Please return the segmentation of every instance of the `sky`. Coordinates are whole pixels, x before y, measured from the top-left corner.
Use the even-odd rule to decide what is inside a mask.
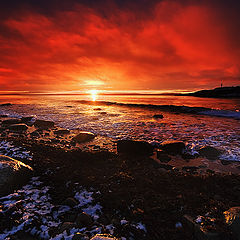
[[[222,80],[224,86],[233,86],[240,85],[240,0],[113,0],[9,0],[0,2],[0,91],[28,91],[32,92],[45,91],[76,91],[96,89],[103,90],[183,90],[187,91],[219,87]]]

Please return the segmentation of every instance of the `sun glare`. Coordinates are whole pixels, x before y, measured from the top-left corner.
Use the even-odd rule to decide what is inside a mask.
[[[92,101],[96,101],[98,93],[98,90],[90,90],[89,92],[91,96]]]

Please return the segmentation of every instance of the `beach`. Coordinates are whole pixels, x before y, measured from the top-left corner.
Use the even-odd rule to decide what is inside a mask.
[[[108,238],[126,239],[207,239],[210,233],[216,233],[220,239],[233,239],[234,235],[224,219],[224,212],[233,207],[239,206],[240,163],[239,158],[239,110],[238,100],[219,101],[218,108],[204,102],[198,101],[184,104],[182,97],[158,97],[127,98],[101,99],[93,101],[78,96],[56,97],[52,96],[42,97],[16,97],[9,98],[13,104],[7,104],[6,97],[1,99],[1,135],[0,154],[20,161],[32,168],[28,178],[5,191],[0,200],[1,212],[1,230],[0,239],[90,239],[97,234],[107,234]],[[191,224],[198,226],[199,231],[192,229]],[[184,101],[192,100],[186,97]]]

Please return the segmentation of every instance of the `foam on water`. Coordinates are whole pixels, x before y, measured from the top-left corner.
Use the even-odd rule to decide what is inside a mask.
[[[193,107],[169,105],[134,104],[127,104],[103,101],[99,102],[92,102],[84,100],[72,100],[68,99],[59,101],[52,99],[52,101],[36,104],[18,104],[3,108],[1,113],[16,117],[34,115],[39,119],[52,120],[60,127],[71,129],[79,129],[85,131],[90,131],[97,134],[115,139],[131,139],[148,141],[156,146],[166,140],[181,140],[186,143],[188,151],[193,154],[197,152],[200,147],[207,145],[217,147],[223,150],[223,154],[220,159],[240,161],[239,143],[240,123],[239,125],[240,113],[235,102],[223,109],[213,109],[204,107],[200,107],[195,104]],[[164,114],[164,119],[153,119],[154,114]],[[206,99],[204,103],[207,104]]]

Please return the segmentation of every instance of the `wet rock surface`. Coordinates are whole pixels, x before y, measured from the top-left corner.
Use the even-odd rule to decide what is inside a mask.
[[[70,236],[74,239],[90,239],[99,233],[108,235],[108,238],[144,239],[184,239],[189,240],[198,239],[210,239],[214,237],[232,240],[235,236],[225,222],[223,212],[239,204],[240,190],[240,179],[238,175],[228,174],[218,174],[212,170],[193,165],[184,165],[193,163],[199,159],[183,158],[181,167],[175,167],[171,164],[180,160],[182,152],[185,148],[185,143],[177,145],[172,143],[166,149],[157,151],[148,143],[129,140],[103,142],[103,138],[97,137],[81,145],[72,140],[80,131],[71,130],[69,134],[56,134],[56,132],[64,130],[56,127],[52,129],[38,129],[29,126],[27,131],[23,134],[17,133],[9,133],[3,128],[5,136],[1,138],[10,141],[17,146],[25,148],[32,153],[33,159],[29,164],[34,170],[34,174],[40,177],[43,186],[36,180],[32,188],[27,188],[29,199],[24,201],[24,193],[14,195],[16,202],[11,209],[0,198],[0,209],[3,215],[0,226],[0,231],[8,229],[22,221],[20,217],[26,206],[34,213],[37,220],[30,225],[26,225],[22,230],[16,233],[16,238],[27,237],[27,229],[32,229],[34,226],[41,232],[30,235],[42,239],[39,234],[47,232],[43,226],[42,216],[35,212],[48,206],[47,218],[56,221],[51,213],[58,212],[56,226],[49,227],[48,232],[50,237]],[[185,213],[193,216],[194,225],[198,230],[193,230],[182,220]],[[41,192],[35,201],[43,201],[36,211],[32,207],[37,188]],[[76,196],[76,186],[84,186],[89,192],[81,190]],[[154,152],[161,163],[160,164],[149,157]],[[201,215],[203,224],[195,221]],[[9,154],[13,153],[5,147],[4,151]],[[98,209],[92,214],[93,205]],[[85,230],[73,232],[75,228]],[[119,151],[106,151],[114,148]],[[91,206],[92,198],[96,202]],[[25,156],[22,160],[26,163]],[[198,173],[203,170],[202,174]],[[44,186],[48,186],[46,190]]]
[[[34,126],[39,129],[46,129],[53,128],[54,126],[54,122],[50,121],[42,120],[37,120],[34,122]]]
[[[95,137],[95,135],[93,133],[89,132],[82,132],[78,133],[75,137],[74,136],[72,140],[78,143],[82,143],[90,141],[94,139]]]
[[[24,132],[28,130],[28,126],[25,124],[19,123],[21,124],[14,124],[7,127],[7,129],[8,129],[13,132]]]
[[[146,142],[142,141],[124,140],[121,140],[117,141],[117,149],[118,153],[124,154],[139,155],[151,155],[153,152],[153,146]]]
[[[14,190],[18,187],[25,183],[32,175],[32,168],[29,166],[21,162],[7,156],[1,155],[0,156],[0,196],[2,196]]]
[[[185,149],[185,144],[183,142],[177,141],[166,141],[162,143],[160,147],[163,150],[167,153],[173,155],[178,155],[182,154]]]
[[[199,149],[199,153],[200,155],[205,157],[211,160],[215,160],[220,156],[221,152],[219,149],[209,146],[205,146]]]

